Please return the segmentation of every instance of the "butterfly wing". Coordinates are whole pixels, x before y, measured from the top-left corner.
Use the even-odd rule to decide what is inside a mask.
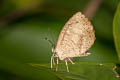
[[[73,17],[68,20],[68,21],[64,26],[61,32],[60,31],[60,35],[59,35],[55,50],[57,54],[61,61],[62,60],[63,60],[68,57],[73,57],[84,56],[83,54],[92,46],[95,40],[95,36],[94,32],[93,27],[86,17],[80,12],[79,12],[74,15],[73,16]]]

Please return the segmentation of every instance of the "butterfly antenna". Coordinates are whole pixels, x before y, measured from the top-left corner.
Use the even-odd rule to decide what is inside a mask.
[[[45,41],[46,40],[50,43],[53,48],[54,48],[54,45],[52,41],[45,37]]]
[[[54,33],[50,30],[52,29],[48,28],[48,32],[49,32],[52,39],[52,41],[54,44],[55,46],[56,41],[55,43],[55,38]]]

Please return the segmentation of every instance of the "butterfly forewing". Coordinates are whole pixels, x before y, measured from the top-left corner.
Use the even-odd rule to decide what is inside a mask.
[[[68,21],[64,26],[61,32],[60,31],[60,35],[59,35],[55,50],[56,52],[56,53],[60,59],[60,60],[64,60],[65,58],[72,57],[84,56],[83,54],[92,46],[95,40],[95,36],[94,32],[93,27],[86,17],[80,12],[79,12],[74,15],[73,16],[73,17],[68,20]]]

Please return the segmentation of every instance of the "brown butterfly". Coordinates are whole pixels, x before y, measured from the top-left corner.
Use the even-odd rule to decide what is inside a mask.
[[[67,70],[68,73],[69,71],[67,62],[69,61],[73,64],[74,64],[72,60],[71,59],[71,58],[76,57],[87,56],[91,54],[91,53],[88,52],[88,51],[94,43],[95,39],[95,33],[92,25],[89,20],[88,22],[88,18],[85,17],[81,12],[77,12],[76,14],[72,16],[64,26],[61,31],[58,38],[56,46],[53,48],[52,49],[53,55],[51,57],[51,69],[53,66],[54,63],[55,65],[54,57],[58,58],[57,59],[57,63],[56,70],[57,72],[58,68],[59,59],[65,61]]]

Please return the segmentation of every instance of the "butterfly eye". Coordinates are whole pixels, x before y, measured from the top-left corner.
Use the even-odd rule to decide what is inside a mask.
[[[56,48],[52,47],[52,52],[55,53],[56,53],[55,49]]]
[[[52,52],[54,52],[54,48],[52,48]]]

